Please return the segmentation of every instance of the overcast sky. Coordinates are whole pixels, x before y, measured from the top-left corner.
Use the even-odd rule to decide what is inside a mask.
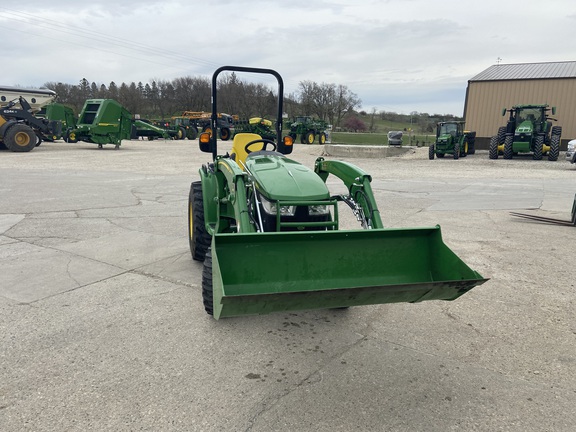
[[[576,60],[576,2],[569,0],[536,1],[532,0],[443,0],[284,0],[106,0],[96,1],[60,0],[27,0],[18,2],[0,1],[0,31],[3,37],[0,85],[38,87],[47,82],[77,83],[83,78],[98,84],[141,82],[189,76],[210,76],[217,67],[228,65],[273,68],[284,77],[286,93],[295,92],[301,80],[345,85],[363,101],[362,108],[369,112],[373,109],[408,113],[412,111],[462,115],[467,81],[498,61],[505,64]]]

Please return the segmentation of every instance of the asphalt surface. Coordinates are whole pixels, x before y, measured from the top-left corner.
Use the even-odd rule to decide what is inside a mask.
[[[565,161],[489,160],[485,151],[456,161],[448,158],[429,161],[426,148],[415,148],[396,158],[344,157],[373,175],[373,187],[386,227],[441,226],[445,243],[471,267],[490,280],[453,302],[377,305],[338,310],[323,310],[215,320],[204,313],[201,297],[201,264],[192,260],[188,249],[187,204],[190,182],[198,179],[197,169],[211,158],[190,141],[125,141],[119,150],[87,144],[44,143],[29,153],[0,152],[0,431],[5,431],[476,431],[574,431],[576,423],[576,343],[574,256],[576,228],[535,222],[511,216],[511,210],[568,220],[576,191],[576,167]],[[291,157],[309,166],[323,151],[322,147],[298,145]],[[329,187],[340,188],[332,178]]]

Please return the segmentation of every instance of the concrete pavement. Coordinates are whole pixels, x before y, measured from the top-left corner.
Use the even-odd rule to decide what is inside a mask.
[[[5,431],[430,431],[572,431],[576,422],[576,298],[572,266],[576,229],[536,223],[511,217],[510,210],[568,219],[576,187],[576,169],[565,161],[490,160],[484,152],[458,160],[427,160],[427,149],[414,149],[392,158],[344,157],[369,172],[385,225],[398,227],[441,225],[444,240],[466,263],[491,280],[453,302],[384,305],[215,320],[204,313],[201,297],[201,264],[190,259],[187,235],[187,204],[190,181],[198,179],[197,170],[211,155],[199,153],[195,141],[125,141],[119,151],[87,144],[44,143],[26,155],[0,151],[0,430]],[[320,146],[296,146],[293,157],[309,166],[324,152]]]

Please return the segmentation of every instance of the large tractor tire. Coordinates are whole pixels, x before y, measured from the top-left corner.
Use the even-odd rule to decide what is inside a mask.
[[[472,155],[476,154],[475,153],[475,144],[476,132],[470,132],[467,137],[468,149],[467,154]]]
[[[190,140],[195,140],[198,136],[198,130],[194,127],[189,127],[187,131],[187,138]]]
[[[231,132],[229,128],[224,128],[220,129],[220,139],[223,139],[221,140],[226,141],[230,139],[231,137]]]
[[[206,252],[210,246],[211,242],[211,235],[206,231],[203,202],[202,185],[200,181],[192,182],[190,190],[189,199],[188,216],[189,222],[188,226],[189,230],[189,244],[192,257],[194,260],[203,261],[205,258]]]
[[[500,127],[499,127],[497,135],[498,145],[500,145],[504,143],[505,138],[506,134],[506,129],[508,129],[504,126]]]
[[[305,143],[308,144],[313,144],[315,139],[315,135],[314,132],[310,131],[306,133],[305,138]]]
[[[468,142],[466,137],[463,143],[463,144],[463,145],[460,151],[460,157],[465,157],[467,156],[469,151],[469,147]]]
[[[459,159],[460,153],[460,148],[459,143],[455,142],[454,144],[453,155],[453,159],[455,160]]]
[[[209,247],[206,252],[203,266],[202,277],[202,293],[203,303],[205,310],[209,315],[213,315],[213,278],[211,248]]]
[[[541,160],[542,158],[543,153],[544,137],[543,135],[538,135],[535,139],[533,155],[533,160]]]
[[[24,124],[18,123],[10,127],[5,133],[3,141],[6,147],[13,152],[29,152],[37,145],[37,137],[33,129]]]
[[[513,141],[514,135],[512,134],[506,134],[506,136],[504,142],[504,153],[503,158],[506,159],[512,159],[513,157]]]
[[[429,159],[432,160],[434,159],[435,155],[435,148],[434,144],[431,144],[429,147]]]
[[[322,146],[323,145],[326,143],[326,133],[323,133],[323,132],[319,134],[319,142]]]
[[[498,159],[498,136],[496,135],[491,138],[489,149],[489,159]]]
[[[548,153],[548,160],[551,161],[557,161],[559,156],[560,150],[560,136],[556,135],[552,135],[551,138],[550,145],[550,149]]]
[[[550,149],[548,153],[548,161],[557,161],[560,151],[560,142],[562,130],[561,126],[554,126],[551,130],[550,145]]]

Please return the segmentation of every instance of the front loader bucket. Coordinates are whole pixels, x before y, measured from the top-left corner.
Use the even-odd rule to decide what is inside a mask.
[[[391,229],[340,231],[253,233],[239,234],[215,234],[212,244],[213,291],[213,313],[215,318],[260,314],[282,311],[355,306],[360,305],[431,300],[454,300],[475,286],[483,283],[487,280],[470,268],[442,242],[440,227],[429,228]]]

